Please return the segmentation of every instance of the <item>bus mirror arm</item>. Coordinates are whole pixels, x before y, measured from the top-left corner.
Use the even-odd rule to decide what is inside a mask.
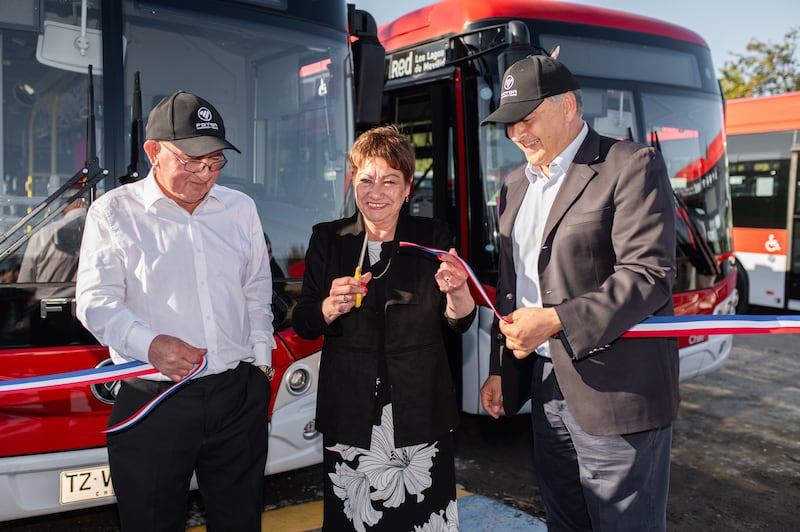
[[[353,60],[355,91],[355,121],[357,127],[366,129],[380,123],[385,69],[385,50],[378,39],[377,32],[377,25],[372,15],[365,11],[356,9],[354,4],[348,4],[348,28],[349,34],[357,39],[351,42],[351,48]]]
[[[489,54],[497,55],[501,78],[508,66],[521,59],[533,54],[551,55],[547,51],[538,46],[531,45],[529,31],[526,24],[518,20],[513,20],[506,23],[483,27],[454,36],[449,37],[448,54],[446,66],[451,66],[470,61]]]
[[[38,230],[60,215],[63,207],[80,198],[91,200],[95,186],[109,174],[108,170],[100,167],[96,157],[88,162],[87,166],[79,170],[61,186],[35,207],[11,227],[0,235],[0,263],[20,249]],[[27,226],[31,227],[31,230],[20,231]],[[70,195],[66,194],[72,189],[76,191]]]

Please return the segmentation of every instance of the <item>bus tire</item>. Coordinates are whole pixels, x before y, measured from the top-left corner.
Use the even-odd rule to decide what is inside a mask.
[[[736,286],[738,294],[738,300],[736,308],[736,314],[745,314],[750,310],[749,297],[749,281],[746,270],[740,262],[736,260],[737,275]]]

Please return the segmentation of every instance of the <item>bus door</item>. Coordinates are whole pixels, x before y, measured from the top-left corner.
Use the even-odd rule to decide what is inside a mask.
[[[457,108],[451,79],[439,79],[390,89],[385,92],[386,120],[395,124],[411,141],[415,149],[416,159],[414,186],[408,207],[410,215],[434,218],[447,221],[456,248],[460,256],[469,261],[468,253],[466,209],[462,207],[465,195],[465,170],[459,160],[464,151],[460,133],[464,130],[457,125],[464,115]],[[447,333],[446,338],[448,356],[454,383],[460,383],[462,378],[462,336],[454,333]],[[475,338],[476,330],[470,337]]]
[[[469,67],[456,67],[443,75],[401,83],[389,81],[384,94],[385,120],[396,124],[411,140],[415,147],[417,159],[414,192],[409,204],[410,215],[428,216],[447,221],[459,255],[469,263],[485,287],[493,287],[496,282],[496,255],[493,244],[496,238],[495,190],[485,190],[480,161],[479,136],[488,134],[486,128],[479,128],[480,117],[487,115],[486,98],[479,98],[488,91],[487,80],[473,75]],[[490,309],[482,305],[470,330],[461,335],[453,333],[447,336],[448,354],[454,381],[459,391],[462,411],[475,414],[481,412],[479,389],[489,372],[490,331],[494,317]],[[499,187],[500,179],[491,182]]]
[[[789,190],[794,192],[789,198],[792,215],[792,221],[789,238],[790,248],[786,253],[790,258],[790,268],[787,281],[788,287],[788,308],[795,310],[800,310],[800,178],[800,139],[795,135],[789,169]]]
[[[454,235],[456,224],[454,214],[454,198],[453,129],[449,119],[451,106],[448,85],[443,82],[433,82],[396,90],[388,93],[387,118],[390,123],[394,123],[410,140],[415,148],[416,160],[413,191],[409,203],[409,214],[447,220]]]
[[[793,241],[800,236],[794,227],[799,216],[795,193],[797,180],[796,169],[791,171],[790,144],[784,133],[736,135],[728,137],[730,186],[731,190],[734,246],[739,272],[737,279],[739,298],[738,313],[746,313],[751,305],[778,308],[790,308],[790,301],[800,299],[800,265],[794,256],[799,246]]]

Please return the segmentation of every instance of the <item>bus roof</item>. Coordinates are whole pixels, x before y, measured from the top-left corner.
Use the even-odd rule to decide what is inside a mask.
[[[726,135],[734,135],[793,130],[800,129],[800,91],[775,95],[729,100],[726,104]]]
[[[402,16],[379,27],[379,38],[384,47],[389,51],[446,35],[462,33],[466,24],[477,20],[491,18],[526,18],[591,25],[656,35],[682,40],[708,48],[707,42],[697,34],[685,28],[655,19],[613,10],[550,0],[443,0]]]

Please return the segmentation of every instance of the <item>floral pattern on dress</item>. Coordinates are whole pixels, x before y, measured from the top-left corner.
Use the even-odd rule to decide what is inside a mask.
[[[377,523],[382,516],[382,512],[375,510],[370,501],[370,487],[366,475],[351,468],[346,464],[336,464],[336,472],[330,475],[333,481],[333,491],[344,503],[344,512],[348,519],[352,522],[355,529],[360,532],[365,532],[364,524],[371,526]]]
[[[445,510],[442,510],[438,513],[432,513],[428,522],[421,526],[415,526],[414,532],[458,532],[459,528],[459,523],[457,507],[457,503],[455,500],[450,502]]]
[[[373,507],[372,501],[379,501],[384,508],[399,508],[406,500],[406,495],[415,496],[418,503],[424,500],[424,490],[432,485],[431,471],[434,458],[438,452],[437,442],[396,448],[394,444],[391,404],[383,406],[380,426],[373,426],[370,449],[338,444],[326,449],[338,453],[345,461],[358,464],[355,469],[343,462],[336,464],[334,473],[329,473],[335,495],[343,501],[345,514],[357,531],[365,530],[364,525],[374,526],[384,514]],[[431,514],[429,522],[414,530],[427,531],[439,531],[458,530],[458,519],[456,501],[451,501],[446,509]]]

